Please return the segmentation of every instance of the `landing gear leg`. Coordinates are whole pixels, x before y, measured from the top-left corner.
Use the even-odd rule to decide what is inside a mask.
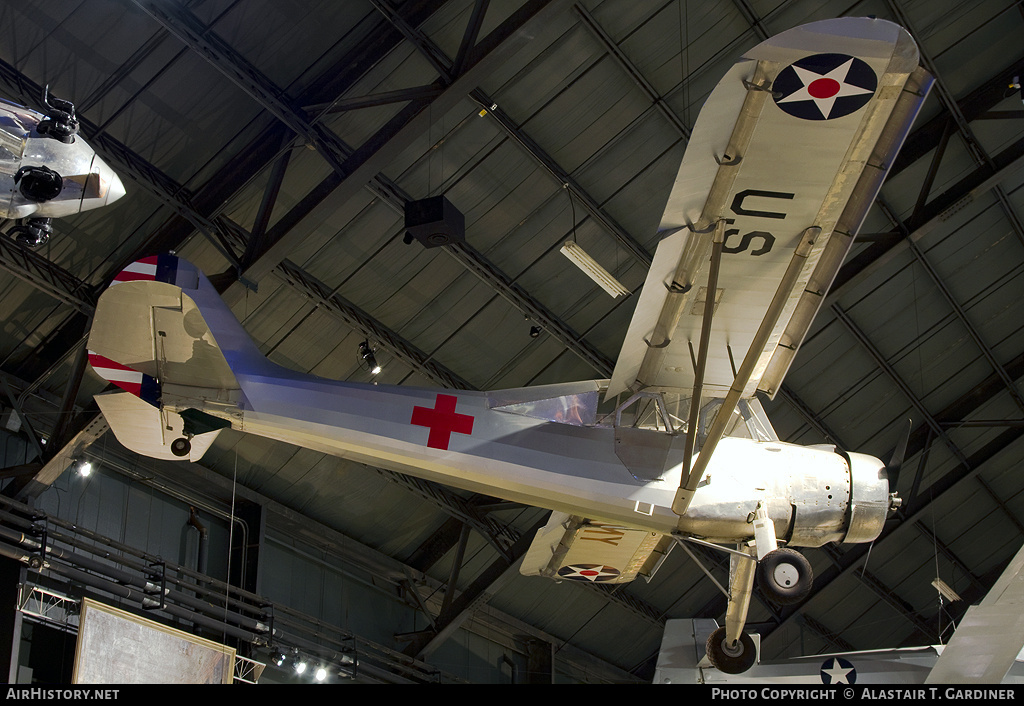
[[[757,661],[757,651],[753,640],[744,630],[745,623],[751,597],[756,567],[756,561],[752,549],[748,547],[739,548],[748,553],[748,557],[732,554],[730,560],[729,594],[725,625],[711,634],[706,646],[708,658],[719,671],[730,674],[739,674],[749,669]]]

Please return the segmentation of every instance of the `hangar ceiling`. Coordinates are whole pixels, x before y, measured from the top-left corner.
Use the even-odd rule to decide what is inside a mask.
[[[271,0],[96,0],[57,3],[24,1],[0,7],[0,95],[38,109],[44,86],[77,106],[83,135],[123,179],[129,194],[110,208],[56,221],[52,241],[34,251],[0,238],[0,360],[5,406],[24,413],[27,444],[46,438],[38,459],[6,471],[5,495],[26,503],[41,500],[83,446],[102,463],[202,497],[222,497],[227,487],[273,510],[277,521],[386,577],[408,576],[441,595],[453,583],[454,604],[423,606],[434,634],[384,647],[425,662],[455,629],[514,630],[554,644],[582,681],[649,681],[666,619],[723,616],[725,599],[685,552],[674,551],[653,581],[610,590],[518,577],[514,565],[544,513],[227,430],[199,465],[149,463],[117,447],[90,398],[106,386],[84,363],[84,340],[97,297],[116,272],[141,256],[172,250],[206,271],[263,352],[282,365],[334,379],[371,381],[356,353],[361,340],[375,342],[381,383],[483,390],[609,377],[653,252],[662,208],[701,104],[729,65],[762,39],[803,23],[843,15],[874,16],[898,22],[911,32],[936,83],[779,394],[765,406],[783,441],[830,444],[887,458],[909,417],[914,425],[899,491],[905,501],[876,542],[806,551],[815,571],[814,593],[800,606],[782,608],[756,595],[749,620],[762,634],[763,655],[932,644],[948,639],[950,625],[983,596],[1021,544],[1024,526],[1021,429],[1024,424],[1024,225],[1021,221],[1024,114],[1015,77],[1024,74],[1021,6],[1014,2],[723,0],[704,2],[393,0],[278,2]],[[442,194],[466,216],[466,242],[430,249],[404,242],[404,203]],[[613,300],[567,262],[557,250],[571,234],[633,294]],[[940,577],[964,599],[943,603],[931,583]],[[724,578],[725,559],[704,553],[699,558]]]

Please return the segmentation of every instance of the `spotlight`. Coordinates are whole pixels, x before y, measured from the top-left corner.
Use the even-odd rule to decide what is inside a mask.
[[[88,477],[92,471],[92,463],[86,460],[76,460],[73,465],[77,473],[83,477]]]
[[[273,651],[270,656],[271,661],[275,666],[280,667],[284,664],[286,657],[282,652],[278,651]]]
[[[380,374],[382,368],[377,362],[368,340],[365,340],[359,344],[358,352],[359,356],[363,363],[372,375]]]
[[[538,338],[542,330],[540,326],[535,325],[530,328],[529,334],[531,338]]]
[[[294,664],[294,669],[297,675],[301,675],[305,672],[307,667],[307,663],[302,660],[297,658]]]
[[[326,669],[322,665],[316,669],[315,676],[316,681],[320,682],[324,681],[327,675]]]
[[[354,654],[345,652],[340,657],[338,671],[339,676],[345,678],[353,678],[356,676],[358,665],[358,660]]]

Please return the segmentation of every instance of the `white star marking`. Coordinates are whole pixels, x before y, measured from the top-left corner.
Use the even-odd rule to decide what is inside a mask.
[[[837,659],[833,659],[831,668],[820,670],[831,677],[831,684],[848,684],[847,675],[854,669],[841,667]]]
[[[803,88],[776,102],[781,103],[812,100],[820,111],[824,119],[828,119],[834,105],[836,98],[871,93],[871,90],[846,83],[846,79],[855,59],[851,59],[825,74],[819,74],[797,66],[791,67],[803,84]],[[811,91],[812,84],[817,84],[817,90]]]

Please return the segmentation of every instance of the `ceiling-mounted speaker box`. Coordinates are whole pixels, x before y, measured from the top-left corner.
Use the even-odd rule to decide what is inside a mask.
[[[437,196],[415,201],[410,201],[405,204],[405,222],[406,234],[403,242],[410,244],[415,239],[428,248],[447,245],[457,241],[464,242],[465,220],[463,214],[443,196]]]

